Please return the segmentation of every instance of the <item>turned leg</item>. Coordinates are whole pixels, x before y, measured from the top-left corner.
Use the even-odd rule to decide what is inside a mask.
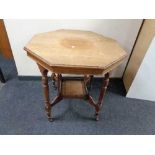
[[[56,85],[57,79],[57,75],[54,73],[52,73],[52,83],[54,88],[57,89],[57,83]]]
[[[96,111],[96,115],[95,113],[96,117],[96,120],[99,120],[99,112],[103,104],[103,100],[105,93],[107,89],[107,87],[109,83],[109,73],[106,73],[105,75],[105,79],[103,81],[101,88],[99,97],[98,102],[95,109]]]
[[[86,84],[87,85],[89,90],[91,90],[92,86],[92,83],[93,75],[85,75],[84,78],[84,80]]]
[[[56,97],[52,100],[52,102],[51,106],[53,106],[59,102],[63,99],[62,92],[61,93],[62,89],[61,87],[62,83],[61,85],[62,80],[62,76],[63,75],[59,74],[57,76],[57,85],[58,93]]]
[[[38,64],[38,66],[42,75],[42,83],[44,94],[45,102],[44,100],[45,106],[45,110],[47,114],[48,120],[51,121],[52,121],[51,112],[51,107],[49,93],[48,78],[47,76],[48,70],[43,67],[42,66]]]
[[[93,75],[90,75],[90,79],[89,90],[93,89],[92,88]]]

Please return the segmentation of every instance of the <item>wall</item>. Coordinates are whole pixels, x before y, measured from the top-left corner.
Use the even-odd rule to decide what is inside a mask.
[[[101,19],[97,20],[12,20],[8,19],[10,20],[5,20],[5,24],[12,49],[15,61],[17,67],[18,75],[23,76],[36,76],[40,75],[39,71],[35,63],[30,59],[26,56],[26,52],[23,49],[24,45],[29,41],[34,34],[59,29],[65,28],[70,29],[80,29],[93,31],[113,38],[117,40],[128,53],[129,55],[130,53],[132,48],[135,40],[142,21],[143,20],[105,20]],[[115,77],[121,77],[122,75],[127,62],[127,58],[126,60],[123,64],[113,71],[112,76]]]
[[[127,97],[141,99],[155,101],[155,88],[154,84],[155,78],[155,36],[151,43],[149,48],[148,49],[147,53],[146,53],[144,58],[138,71],[127,94]]]

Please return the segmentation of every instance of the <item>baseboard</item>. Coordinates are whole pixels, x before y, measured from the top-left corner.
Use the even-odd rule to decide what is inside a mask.
[[[18,79],[22,81],[37,81],[41,80],[41,76],[18,76]],[[62,78],[67,79],[73,79],[71,78],[77,79],[81,79],[82,77],[75,76],[73,77],[66,76]],[[119,77],[121,78],[117,77],[111,77],[110,80],[120,80],[123,78]],[[101,77],[95,77],[92,79],[100,80],[103,78]],[[51,79],[51,77],[47,77],[50,79]]]
[[[18,76],[18,79],[22,81],[34,81],[32,80],[37,81],[41,80],[41,76]]]

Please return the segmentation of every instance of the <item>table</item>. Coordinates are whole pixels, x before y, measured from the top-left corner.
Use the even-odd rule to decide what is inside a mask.
[[[103,103],[103,98],[105,94],[109,81],[109,72],[115,68],[120,65],[127,55],[126,53],[116,40],[109,38],[93,32],[88,31],[76,30],[65,30],[63,29],[50,32],[36,34],[24,48],[25,51],[27,51],[27,55],[34,60],[37,64],[40,70],[42,77],[42,84],[44,92],[45,102],[45,109],[49,121],[53,121],[53,118],[51,114],[51,108],[63,99],[68,98],[80,98],[87,100],[89,104],[93,106],[95,110],[95,119],[99,121],[99,113],[102,107]],[[90,94],[88,89],[91,85],[91,82],[94,75],[106,75],[103,78],[103,83],[102,83],[98,99],[98,101],[95,101]],[[57,89],[57,96],[50,102],[48,81],[48,77],[47,75],[49,71],[52,72],[52,79],[54,87]],[[63,74],[73,74],[82,75],[84,76],[80,79],[71,78],[73,79],[67,79],[63,78]]]

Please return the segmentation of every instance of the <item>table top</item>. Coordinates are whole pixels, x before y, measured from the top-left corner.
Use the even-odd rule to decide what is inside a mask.
[[[125,58],[127,54],[126,53],[116,40],[109,38],[93,32],[88,31],[72,30],[58,30],[56,31],[42,33],[35,35],[30,41],[24,48],[25,50],[36,58],[42,61],[50,66],[63,67],[70,67],[91,68],[102,69],[104,70],[110,66],[115,64],[119,62]]]

